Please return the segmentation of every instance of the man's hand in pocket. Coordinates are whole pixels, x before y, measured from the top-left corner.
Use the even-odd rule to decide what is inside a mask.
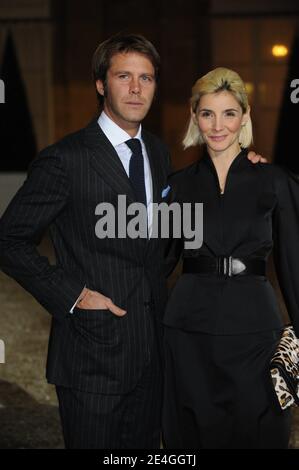
[[[120,308],[113,303],[111,299],[96,291],[91,290],[86,288],[84,288],[80,296],[80,298],[75,307],[82,309],[95,310],[99,309],[100,310],[107,310],[111,311],[115,315],[120,317],[125,315],[126,311]]]

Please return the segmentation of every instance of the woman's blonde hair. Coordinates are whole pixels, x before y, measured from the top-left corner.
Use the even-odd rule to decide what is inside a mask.
[[[249,108],[248,99],[244,83],[240,77],[235,71],[225,68],[220,67],[211,71],[196,81],[192,89],[191,106],[192,112],[196,114],[201,97],[209,93],[216,93],[222,91],[228,91],[233,95],[241,107],[243,114],[247,112]],[[191,115],[187,131],[183,141],[183,145],[185,149],[191,146],[195,146],[204,143],[197,123]],[[250,116],[242,127],[239,138],[240,145],[244,148],[249,147],[253,140],[252,129],[252,124]]]

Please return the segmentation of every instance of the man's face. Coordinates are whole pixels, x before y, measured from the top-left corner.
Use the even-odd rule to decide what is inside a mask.
[[[110,66],[107,73],[106,82],[106,89],[104,105],[104,110],[109,117],[118,125],[129,133],[135,131],[148,112],[152,103],[156,87],[155,74],[154,68],[150,60],[143,54],[132,52],[126,53],[118,53],[112,57]],[[104,97],[104,85],[102,81],[98,80],[96,84],[98,92]]]

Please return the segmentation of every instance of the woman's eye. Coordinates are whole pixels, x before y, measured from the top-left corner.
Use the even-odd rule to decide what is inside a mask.
[[[229,112],[226,112],[226,116],[231,117],[235,117],[236,115],[237,114],[231,111],[227,111]]]
[[[201,117],[206,117],[204,118],[209,117],[211,116],[211,113],[206,111],[205,111],[201,113],[200,114]]]

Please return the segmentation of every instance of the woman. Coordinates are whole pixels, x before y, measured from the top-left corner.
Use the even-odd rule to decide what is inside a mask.
[[[203,243],[200,249],[184,249],[184,240],[174,240],[168,247],[168,266],[172,269],[183,251],[183,272],[171,294],[164,317],[166,370],[163,422],[165,443],[168,448],[287,448],[290,428],[289,411],[281,412],[270,377],[269,363],[279,341],[283,326],[275,293],[266,277],[266,261],[273,248],[280,285],[297,335],[299,334],[299,264],[297,258],[299,235],[299,190],[297,181],[274,165],[252,164],[246,157],[246,149],[252,141],[250,110],[244,84],[238,74],[225,68],[217,68],[198,80],[192,90],[190,124],[183,143],[185,147],[204,143],[207,151],[202,160],[173,175],[170,180],[169,202],[188,203],[203,202]]]

